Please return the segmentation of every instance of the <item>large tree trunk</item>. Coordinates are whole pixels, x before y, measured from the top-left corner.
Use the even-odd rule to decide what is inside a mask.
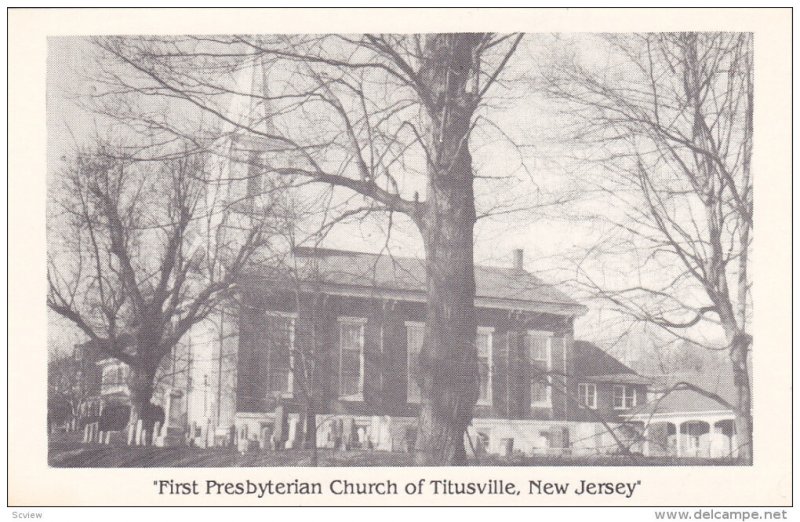
[[[416,450],[416,462],[420,465],[463,465],[466,461],[464,435],[472,417],[473,407],[478,397],[478,376],[477,353],[475,344],[476,322],[474,303],[474,276],[471,239],[472,225],[459,222],[457,218],[447,217],[438,230],[428,232],[425,239],[429,249],[427,256],[427,315],[424,346],[420,358],[422,396]]]
[[[316,413],[312,399],[308,399],[304,413],[304,425],[303,448],[311,450],[311,466],[318,466],[317,432]]]
[[[415,452],[417,465],[462,465],[466,463],[464,439],[478,395],[478,370],[476,344],[475,285],[473,259],[473,230],[475,219],[472,166],[468,145],[474,96],[469,90],[473,67],[473,50],[481,35],[430,35],[426,42],[425,61],[419,75],[431,94],[433,106],[429,106],[428,179],[426,206],[420,225],[426,249],[427,313],[424,345],[419,359],[422,395]]]
[[[150,409],[150,405],[154,389],[154,372],[147,371],[133,366],[131,366],[128,383],[130,396],[130,412],[128,426],[129,430],[135,430],[137,423],[140,419],[144,421],[148,410]]]
[[[736,392],[736,405],[737,413],[735,422],[738,453],[738,458],[745,463],[752,464],[753,460],[752,433],[753,427],[752,423],[751,406],[752,401],[748,367],[748,352],[750,344],[750,336],[743,333],[737,333],[731,342],[730,357],[733,368],[733,375]]]
[[[316,448],[316,434],[317,430],[316,419],[316,414],[312,404],[307,404],[304,411],[303,428],[304,432],[303,441],[303,446],[308,449]]]
[[[737,417],[736,424],[738,452],[739,458],[748,465],[753,463],[753,447],[752,432],[753,428],[751,411],[752,401],[749,367],[750,361],[749,352],[752,342],[751,336],[742,331],[736,331],[731,340],[730,357],[733,368],[734,383],[737,393]],[[750,228],[744,225],[739,232],[740,248],[738,278],[737,286],[738,300],[738,317],[743,331],[748,322],[748,302],[749,280],[748,271]],[[752,126],[752,111],[748,111],[749,126]],[[749,175],[749,155],[745,167]]]

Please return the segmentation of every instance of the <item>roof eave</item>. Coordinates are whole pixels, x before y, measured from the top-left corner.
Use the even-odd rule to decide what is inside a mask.
[[[610,384],[649,385],[653,384],[650,380],[637,374],[631,373],[621,373],[623,374],[609,375],[595,375],[583,376],[582,378],[590,382]]]
[[[313,283],[301,282],[300,285],[294,285],[286,290],[315,291],[320,291],[333,295],[351,297],[389,299],[403,301],[425,303],[426,299],[425,293],[419,290],[403,289],[393,289],[374,286],[362,286],[328,283]],[[571,317],[577,317],[585,314],[589,310],[586,306],[574,303],[532,301],[484,296],[475,296],[475,303],[476,307],[520,311],[536,312]],[[281,283],[272,279],[265,277],[261,279],[266,283]]]
[[[587,310],[586,306],[570,303],[552,303],[511,299],[483,296],[475,296],[475,305],[479,307],[503,309],[507,310],[549,313],[556,315],[573,316],[583,315]],[[344,285],[326,283],[317,288],[331,294],[352,297],[394,299],[422,303],[426,302],[426,293],[416,290],[391,289],[375,287]],[[305,288],[301,284],[301,290]]]

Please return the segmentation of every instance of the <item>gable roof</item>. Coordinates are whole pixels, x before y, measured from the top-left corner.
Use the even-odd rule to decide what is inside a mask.
[[[727,406],[711,398],[692,390],[684,389],[680,389],[671,392],[664,396],[659,397],[629,412],[627,416],[665,416],[673,414],[685,413],[716,412],[730,410]]]
[[[691,372],[682,372],[655,378],[655,392],[661,391],[654,400],[640,406],[630,413],[633,415],[667,415],[688,412],[715,412],[729,410],[729,405],[691,389],[678,389],[670,391],[672,387],[682,382],[690,384],[716,395],[729,404],[735,404],[736,396],[736,390],[732,380],[722,372],[707,371],[703,373]]]
[[[344,295],[367,296],[380,296],[412,301],[424,301],[426,288],[426,268],[422,258],[400,257],[330,249],[297,247],[294,251],[292,271],[295,275],[293,280],[321,286],[324,291]],[[527,271],[489,266],[475,265],[476,289],[476,306],[483,307],[540,311],[563,315],[581,315],[587,309],[553,286],[544,282]],[[290,282],[293,276],[287,268],[263,267],[245,277],[251,283],[258,279],[270,282]]]

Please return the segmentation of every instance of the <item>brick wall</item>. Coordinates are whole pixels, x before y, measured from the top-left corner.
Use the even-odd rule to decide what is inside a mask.
[[[303,295],[299,299],[291,292],[250,292],[242,295],[239,330],[237,412],[271,412],[279,402],[287,405],[290,411],[299,411],[304,403],[297,383],[294,396],[275,397],[265,376],[274,374],[276,368],[288,369],[289,353],[270,353],[267,311],[294,314],[296,354],[301,352],[314,364],[313,381],[314,406],[317,413],[343,413],[357,415],[388,415],[400,417],[415,417],[418,406],[406,402],[408,371],[406,337],[406,322],[425,322],[425,303],[322,295]],[[571,366],[572,322],[569,318],[545,314],[513,312],[496,309],[478,309],[478,326],[492,328],[492,405],[476,406],[475,417],[523,419],[569,419],[572,407],[563,390],[578,385],[568,382]],[[364,318],[363,400],[339,400],[339,321],[341,317]],[[524,338],[528,329],[551,333],[552,376],[551,408],[530,408],[530,375]]]

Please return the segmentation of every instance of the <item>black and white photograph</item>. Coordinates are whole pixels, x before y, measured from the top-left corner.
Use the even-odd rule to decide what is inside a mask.
[[[522,494],[530,503],[543,494],[544,469],[571,476],[574,494],[635,496],[641,472],[751,474],[772,437],[759,393],[792,393],[773,360],[788,360],[791,348],[760,337],[770,316],[778,322],[789,302],[759,299],[754,289],[771,278],[762,263],[779,231],[754,212],[754,192],[791,178],[790,172],[765,170],[755,160],[761,140],[784,140],[759,120],[759,37],[742,23],[701,31],[691,22],[661,30],[565,30],[481,31],[451,29],[385,32],[276,30],[275,20],[263,31],[146,31],[69,31],[46,35],[44,188],[46,283],[30,289],[46,313],[37,363],[46,379],[46,422],[37,427],[46,443],[38,456],[49,470],[87,470],[97,481],[121,468],[159,468],[145,486],[159,496],[183,494],[170,470],[213,468],[297,469],[318,468],[381,469],[377,482],[324,481],[325,494],[392,495],[391,470],[474,468],[473,478],[503,479],[503,469],[528,469]],[[440,488],[454,503],[478,483],[443,481]],[[288,494],[315,494],[316,481],[285,482]],[[758,376],[776,369],[775,389]],[[489,494],[509,486],[488,480]]]
[[[48,117],[53,157],[48,214],[48,305],[51,311],[48,425],[52,466],[495,465],[749,464],[752,458],[750,253],[752,237],[753,42],[750,33],[647,33],[643,34],[425,34],[148,36],[49,39]],[[543,227],[560,232],[541,237]]]

